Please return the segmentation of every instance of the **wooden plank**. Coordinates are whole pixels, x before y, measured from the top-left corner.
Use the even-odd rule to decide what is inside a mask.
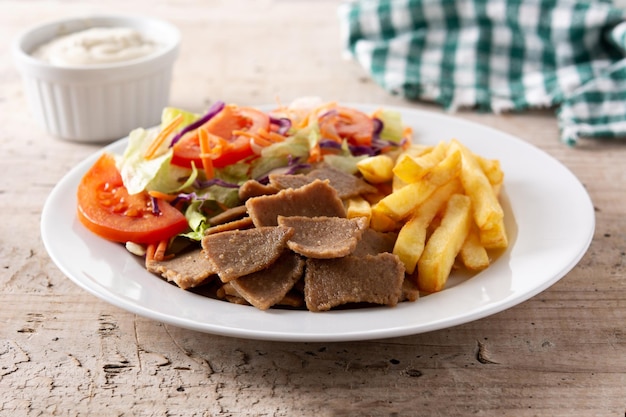
[[[152,321],[107,304],[77,287],[54,266],[41,243],[39,227],[42,206],[50,190],[72,167],[100,147],[64,142],[47,136],[33,125],[8,48],[17,32],[44,19],[95,12],[149,13],[172,21],[183,30],[184,42],[174,76],[171,104],[199,112],[217,99],[253,106],[312,94],[331,100],[398,105],[441,112],[439,108],[427,103],[408,103],[387,93],[370,81],[358,64],[341,59],[336,8],[340,1],[300,1],[162,2],[112,0],[103,5],[90,2],[0,1],[0,55],[0,214],[0,371],[0,415],[231,416],[467,415],[498,416],[614,416],[626,413],[626,285],[626,167],[626,149],[621,142],[584,141],[575,149],[559,143],[553,109],[500,116],[461,111],[457,116],[514,134],[563,162],[586,185],[596,208],[596,232],[589,250],[578,265],[557,284],[520,305],[490,317],[450,329],[393,339],[345,343],[284,343],[238,339],[200,333]]]

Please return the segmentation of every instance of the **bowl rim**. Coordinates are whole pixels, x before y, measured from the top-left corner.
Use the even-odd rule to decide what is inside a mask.
[[[104,70],[128,69],[137,66],[143,65],[147,62],[154,62],[170,55],[176,55],[181,44],[181,32],[175,25],[163,19],[150,16],[127,14],[86,14],[51,20],[33,25],[21,31],[12,42],[11,48],[17,65],[22,68],[27,67],[40,70],[87,73],[92,72],[100,72]],[[83,27],[73,30],[68,30],[68,34],[98,26],[115,27],[130,27],[142,30],[136,26],[142,25],[159,26],[169,32],[167,40],[162,48],[145,56],[124,61],[100,64],[80,65],[55,65],[32,56],[32,52],[37,46],[56,38],[59,34],[53,34],[49,38],[38,43],[28,52],[23,45],[33,36],[46,31],[57,32],[65,25],[75,25],[83,23]]]

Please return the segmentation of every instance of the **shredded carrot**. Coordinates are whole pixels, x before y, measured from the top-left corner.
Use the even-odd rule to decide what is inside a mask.
[[[146,151],[144,155],[145,159],[150,159],[154,158],[156,153],[166,139],[182,122],[183,118],[183,114],[179,114],[166,126],[162,129],[152,142]]]
[[[305,116],[300,122],[297,126],[297,128],[303,128],[307,126],[309,122],[310,117],[310,113],[309,113],[305,115]]]
[[[336,102],[331,102],[329,103],[325,103],[313,109],[308,113],[305,116],[298,124],[296,127],[299,128],[303,128],[307,126],[309,122],[312,117],[317,118],[318,114],[323,110],[325,111],[336,107]]]
[[[169,244],[169,240],[166,239],[159,242],[154,253],[154,260],[158,261],[162,261],[166,259],[165,253]]]
[[[328,139],[338,143],[342,143],[342,138],[338,135],[334,126],[335,124],[331,122],[332,123],[320,123],[319,126],[320,130],[320,134],[324,139]]]
[[[260,128],[257,133],[252,133],[248,131],[238,130],[232,131],[233,135],[240,136],[244,136],[248,137],[253,140],[258,146],[265,147],[270,145],[276,143],[284,141],[286,137],[280,134],[273,132],[268,132],[266,129]]]
[[[199,140],[201,151],[200,156],[207,180],[214,177],[214,169],[211,157],[211,151],[209,143],[209,132],[203,128],[199,128]]]
[[[259,136],[263,137],[263,138],[268,140],[273,143],[283,142],[286,138],[286,137],[280,134],[273,131],[269,131],[269,132],[264,129],[260,129],[259,132]]]
[[[146,261],[155,261],[159,262],[165,260],[169,257],[171,258],[173,256],[166,256],[165,254],[167,249],[169,245],[169,240],[165,239],[157,243],[151,243],[147,246],[146,251]]]
[[[264,147],[270,146],[272,143],[272,142],[260,136],[256,136],[252,138],[253,142],[259,146]]]
[[[165,201],[170,202],[177,198],[176,197],[175,195],[167,194],[162,192],[151,190],[153,191],[148,191],[148,194],[152,197],[164,200]]]
[[[403,131],[403,137],[408,139],[409,137],[410,139],[413,134],[413,130],[410,126],[406,126]]]
[[[236,136],[244,136],[249,138],[253,140],[258,146],[265,147],[271,145],[271,142],[263,138],[258,134],[252,133],[248,131],[239,130],[235,130],[231,133]]]
[[[342,139],[339,135],[336,130],[336,126],[342,116],[338,111],[336,114],[328,114],[322,119],[318,120],[320,132],[323,138],[328,139],[334,141],[338,143],[342,143]],[[333,107],[329,107],[329,109],[335,108],[336,104],[332,103]]]
[[[256,138],[257,136],[257,135],[248,131],[244,130],[233,130],[232,133],[233,136],[245,136],[251,138]]]
[[[312,163],[321,161],[322,157],[321,147],[320,149],[319,143],[316,142],[314,146],[312,146],[309,150],[309,155],[308,162]]]
[[[155,260],[156,245],[152,243],[148,245],[146,249],[146,261],[151,261]]]

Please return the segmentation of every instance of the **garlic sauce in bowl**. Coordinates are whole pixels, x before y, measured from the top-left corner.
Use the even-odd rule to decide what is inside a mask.
[[[137,126],[150,127],[159,123],[162,109],[168,105],[172,71],[179,52],[181,37],[178,28],[166,21],[146,16],[97,15],[93,16],[68,18],[41,24],[26,30],[13,42],[12,49],[15,64],[23,79],[24,92],[30,107],[33,118],[51,135],[60,139],[78,142],[107,143],[125,136]]]
[[[129,27],[94,27],[56,38],[51,41],[39,46],[32,54],[33,57],[56,66],[84,66],[115,63],[123,62],[145,57],[155,53],[162,45],[144,36],[141,32]]]

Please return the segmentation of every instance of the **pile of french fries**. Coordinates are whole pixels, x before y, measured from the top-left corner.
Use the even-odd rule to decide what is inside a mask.
[[[398,235],[393,252],[405,265],[407,274],[412,277],[420,290],[426,293],[436,292],[443,289],[454,266],[457,261],[471,271],[481,271],[490,265],[490,251],[507,248],[508,242],[503,209],[498,199],[504,176],[498,160],[487,159],[475,154],[457,140],[441,142],[434,146],[413,145],[394,160],[386,155],[370,157],[359,162],[358,168],[365,179],[383,189],[387,186],[389,191],[370,198],[354,198],[347,202],[348,217],[368,217],[371,229],[382,231],[397,231]]]

